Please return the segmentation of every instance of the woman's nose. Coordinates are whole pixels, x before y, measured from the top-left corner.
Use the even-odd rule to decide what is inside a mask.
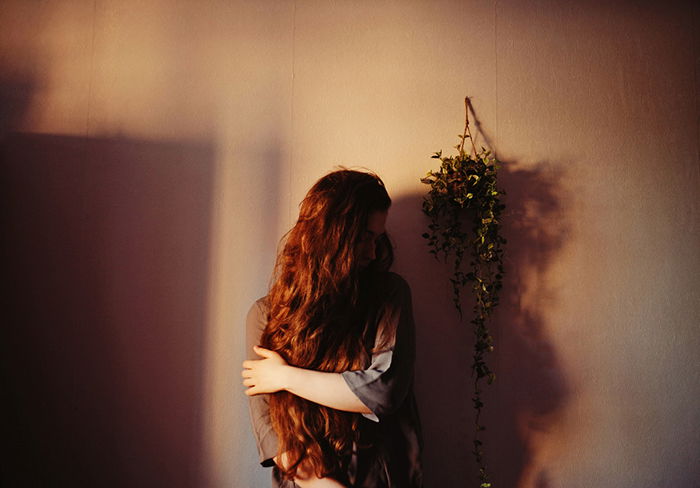
[[[370,260],[374,260],[376,257],[376,243],[373,242],[369,244],[368,257]]]

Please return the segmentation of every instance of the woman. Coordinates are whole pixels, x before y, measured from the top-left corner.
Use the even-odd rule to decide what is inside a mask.
[[[422,487],[420,423],[413,393],[413,367],[415,352],[415,337],[410,290],[404,279],[388,270],[393,260],[392,248],[384,229],[391,201],[380,178],[373,173],[343,169],[328,174],[314,184],[301,204],[298,221],[286,236],[268,295],[254,303],[247,318],[248,356],[242,372],[262,466],[273,466],[273,487]]]

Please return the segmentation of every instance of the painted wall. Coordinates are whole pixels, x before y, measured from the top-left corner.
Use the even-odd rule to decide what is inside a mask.
[[[38,2],[6,0],[0,4],[0,121],[5,242],[12,293],[4,330],[3,373],[13,399],[6,422],[18,452],[5,460],[7,477],[18,487],[33,480],[118,486],[265,487],[270,473],[258,466],[238,372],[243,358],[243,323],[249,303],[265,293],[278,240],[294,222],[298,203],[315,179],[339,165],[370,167],[383,177],[395,202],[387,225],[397,245],[397,269],[412,284],[418,331],[417,393],[424,424],[426,486],[458,486],[475,475],[470,454],[469,333],[450,310],[446,271],[429,258],[422,238],[421,177],[434,166],[433,151],[452,147],[463,127],[463,97],[470,95],[481,129],[476,143],[493,148],[503,163],[502,182],[506,191],[507,283],[494,327],[498,347],[492,358],[499,380],[488,390],[486,448],[496,487],[692,487],[700,484],[699,377],[700,172],[698,83],[699,11],[691,3],[504,1],[292,2],[121,0]]]

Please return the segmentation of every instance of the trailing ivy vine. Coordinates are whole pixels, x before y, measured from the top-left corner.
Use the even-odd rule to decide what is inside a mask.
[[[454,147],[458,150],[457,156],[444,156],[440,150],[431,157],[442,161],[439,170],[429,172],[420,182],[430,185],[430,189],[423,202],[423,212],[430,218],[429,231],[423,234],[433,255],[437,258],[442,255],[445,262],[452,261],[452,299],[461,321],[463,317],[461,291],[470,283],[475,301],[471,323],[475,337],[473,359],[471,367],[474,381],[472,402],[475,409],[474,455],[479,469],[480,488],[492,487],[484,457],[483,443],[478,434],[486,428],[480,421],[483,406],[480,384],[484,378],[490,385],[495,379],[495,373],[491,371],[485,359],[486,353],[494,351],[494,343],[488,327],[489,319],[498,303],[504,272],[503,259],[505,239],[500,235],[500,216],[505,206],[499,198],[506,193],[497,187],[497,178],[500,162],[483,147],[477,152],[469,126],[469,97],[465,99],[466,117],[464,133],[459,135],[460,143]],[[466,153],[463,146],[468,138],[471,144],[471,151]],[[466,256],[470,259],[468,270],[464,270],[463,262]],[[463,227],[471,222],[470,233]]]

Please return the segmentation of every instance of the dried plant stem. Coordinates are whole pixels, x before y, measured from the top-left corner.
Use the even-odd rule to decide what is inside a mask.
[[[468,97],[465,97],[465,126],[464,133],[461,139],[461,144],[459,150],[462,154],[465,138],[469,137],[471,144],[473,153],[476,157],[477,153],[472,135],[469,126],[469,116],[470,102]]]

